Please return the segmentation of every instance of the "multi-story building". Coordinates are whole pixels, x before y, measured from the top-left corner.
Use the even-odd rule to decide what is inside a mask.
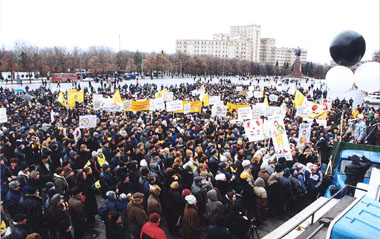
[[[247,26],[231,26],[230,33],[218,33],[213,35],[213,40],[176,40],[176,52],[180,52],[185,54],[194,56],[201,55],[216,57],[223,59],[238,59],[273,64],[274,66],[277,62],[281,66],[288,62],[289,64],[293,64],[296,58],[293,48],[276,48],[274,38],[261,38],[261,27],[258,25],[249,25]],[[302,62],[306,61],[307,51],[302,49],[300,58]]]

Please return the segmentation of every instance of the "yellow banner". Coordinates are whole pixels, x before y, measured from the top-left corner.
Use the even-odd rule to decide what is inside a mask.
[[[200,101],[183,101],[183,107],[184,109],[184,105],[190,103],[191,105],[190,112],[193,113],[200,113],[202,108],[202,102]],[[174,113],[183,113],[184,111],[185,110],[182,110],[178,111],[174,111]]]
[[[149,111],[150,109],[150,100],[147,100],[143,101],[132,101],[131,104],[131,108],[127,111],[143,111],[145,110]]]
[[[227,108],[229,112],[233,112],[231,111],[236,110],[236,112],[239,108],[250,107],[250,105],[238,105],[227,102]]]

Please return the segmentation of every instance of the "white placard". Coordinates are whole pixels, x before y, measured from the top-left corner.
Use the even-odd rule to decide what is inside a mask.
[[[237,86],[236,89],[238,91],[242,91],[243,89],[243,87],[241,86]]]
[[[296,89],[297,88],[290,88],[289,87],[288,92],[290,95],[295,95]]]
[[[279,101],[278,100],[278,96],[273,94],[269,95],[269,100],[275,102]]]
[[[191,103],[186,103],[188,104],[184,104],[183,108],[184,112],[184,114],[186,114],[190,113],[191,107]]]
[[[200,95],[201,94],[201,90],[199,89],[200,90],[195,90],[191,91],[192,95],[193,96]]]
[[[212,116],[215,117],[226,117],[227,113],[227,106],[221,104],[217,104],[212,107]]]
[[[8,121],[7,120],[6,108],[0,108],[0,123],[4,123]]]
[[[311,124],[303,123],[300,124],[300,125],[298,137],[300,145],[306,145],[306,143],[308,143],[310,139],[311,128]]]
[[[85,128],[92,128],[96,127],[96,122],[97,120],[96,115],[85,115],[83,116],[79,116],[79,127],[80,129]]]
[[[51,119],[51,123],[53,123],[55,119],[54,116],[55,112],[54,114],[54,111],[51,111],[50,114]]]
[[[266,109],[267,107],[265,103],[257,103],[254,105],[252,105],[252,111],[253,115],[258,116],[264,116],[266,113]]]
[[[164,102],[173,101],[174,95],[172,94],[174,93],[169,91],[167,92],[163,92],[163,96],[162,98]]]
[[[323,99],[322,103],[324,108],[322,109],[326,111],[331,111],[332,105],[332,100],[327,99]]]
[[[220,96],[209,96],[209,104],[211,105],[218,104],[219,101],[220,103]]]
[[[270,128],[271,126],[271,136],[275,149],[276,155],[277,153],[277,158],[283,157],[287,160],[292,160],[291,152],[289,143],[286,131],[282,116],[276,115],[277,116],[272,116],[268,117],[269,123]]]
[[[266,112],[265,116],[271,116],[280,115],[281,113],[281,109],[280,107],[270,106],[271,107],[266,107]]]
[[[175,101],[171,101],[166,103],[167,111],[170,112],[183,110],[183,104],[182,100],[179,100]]]
[[[123,101],[123,109],[126,110],[130,109],[131,107],[132,101],[130,100],[125,100],[127,101]]]
[[[255,98],[263,98],[262,92],[260,91],[254,91],[253,93]]]
[[[249,142],[260,141],[264,140],[264,136],[263,125],[261,119],[250,119],[252,120],[245,121],[244,124],[245,136],[248,137]]]
[[[241,121],[252,119],[253,116],[251,107],[241,107],[243,108],[238,108],[238,120]]]

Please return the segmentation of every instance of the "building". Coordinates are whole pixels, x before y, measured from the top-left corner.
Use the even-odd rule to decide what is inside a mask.
[[[223,59],[237,59],[273,64],[274,66],[277,62],[281,66],[288,62],[289,64],[293,64],[296,57],[292,48],[276,48],[274,38],[261,38],[261,27],[258,25],[250,25],[246,26],[231,26],[230,33],[217,33],[213,35],[213,40],[176,40],[176,52],[180,52],[187,55],[196,56],[204,55],[205,56],[217,57]],[[306,50],[301,50],[301,62],[306,62],[307,52]]]

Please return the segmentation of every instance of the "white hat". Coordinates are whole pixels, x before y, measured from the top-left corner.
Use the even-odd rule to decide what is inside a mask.
[[[227,157],[223,155],[220,157],[220,161],[223,162],[227,162]]]
[[[185,197],[185,201],[186,200],[188,204],[193,204],[197,201],[196,200],[195,196],[191,195],[189,195]]]
[[[144,159],[143,158],[140,162],[140,166],[143,167],[147,167],[148,165],[147,166],[147,161]]]
[[[226,181],[226,175],[222,173],[218,174],[215,176],[215,180],[218,181]]]
[[[357,118],[362,119],[365,117],[361,114],[359,114],[358,113]]]
[[[127,132],[123,130],[122,131],[121,129],[120,134],[122,137],[126,137],[127,136]]]
[[[95,151],[92,152],[92,157],[97,157],[98,155],[99,154]]]
[[[243,160],[242,165],[244,168],[249,165],[250,165],[250,161],[248,160]]]
[[[103,152],[101,148],[100,147],[97,151],[98,154],[102,154]]]

